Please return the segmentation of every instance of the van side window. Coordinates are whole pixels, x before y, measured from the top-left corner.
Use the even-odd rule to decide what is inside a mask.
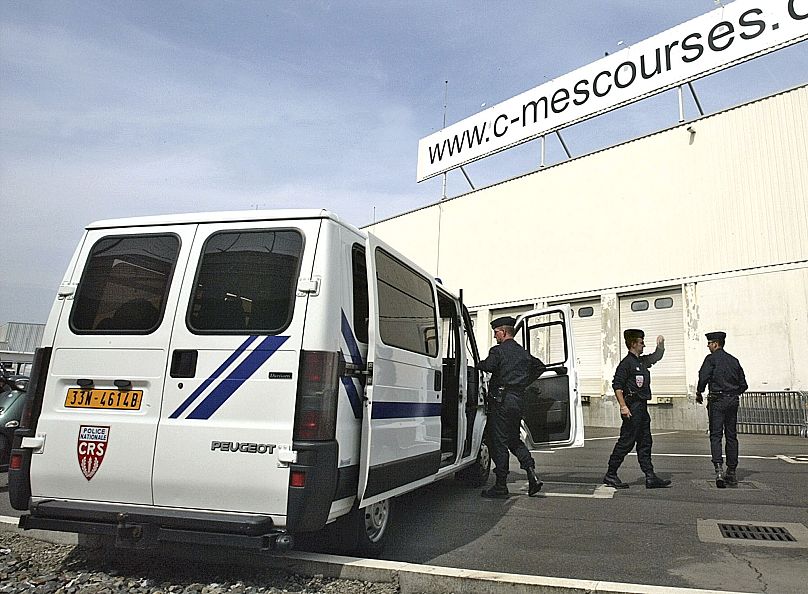
[[[180,246],[179,238],[174,235],[165,234],[161,235],[133,235],[104,237],[94,244],[87,259],[87,263],[78,287],[70,319],[70,327],[75,333],[120,334],[147,334],[156,330],[162,320],[165,304]]]
[[[355,244],[352,250],[353,321],[356,338],[359,342],[368,343],[369,299],[367,277],[366,252],[363,246]]]
[[[208,238],[203,247],[187,318],[189,330],[199,333],[215,332],[276,334],[286,328],[292,317],[303,245],[302,233],[294,230],[247,230],[215,233]]]
[[[378,290],[379,310],[379,331],[382,342],[388,345],[434,357],[438,354],[436,308],[432,286],[429,280],[416,272],[378,247],[375,254]]]

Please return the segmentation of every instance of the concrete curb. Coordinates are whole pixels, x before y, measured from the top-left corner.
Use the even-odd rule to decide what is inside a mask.
[[[398,583],[401,594],[444,594],[452,592],[462,592],[466,594],[690,594],[743,594],[738,592],[658,586],[536,576],[450,568],[399,562],[299,552],[292,552],[284,554],[247,554],[250,560],[263,565],[307,576],[322,575],[327,577],[383,583]],[[79,539],[75,534],[36,530],[23,531],[17,528],[18,518],[0,516],[0,531],[15,531],[22,535],[55,544],[76,545]],[[194,552],[198,559],[199,550]]]

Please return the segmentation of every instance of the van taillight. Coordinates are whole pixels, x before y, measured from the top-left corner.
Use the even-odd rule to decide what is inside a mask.
[[[35,431],[41,411],[46,380],[52,351],[52,347],[43,347],[35,350],[30,378],[27,389],[26,402],[20,420],[20,429],[17,431],[23,431],[28,430]]]
[[[9,464],[9,469],[12,471],[17,471],[22,468],[23,456],[21,452],[13,452],[10,457]]]
[[[294,429],[294,440],[330,440],[335,438],[337,399],[339,390],[340,354],[336,352],[312,351],[301,351]]]

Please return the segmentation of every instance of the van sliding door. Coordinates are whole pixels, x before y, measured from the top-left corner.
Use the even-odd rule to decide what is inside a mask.
[[[437,292],[433,278],[370,234],[366,246],[369,295],[368,383],[364,407],[358,496],[362,507],[401,493],[432,480],[440,465],[441,421],[441,328],[438,323]]]

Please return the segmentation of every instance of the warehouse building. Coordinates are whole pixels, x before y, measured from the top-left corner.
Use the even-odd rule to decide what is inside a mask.
[[[488,323],[495,317],[566,302],[573,307],[574,342],[587,426],[619,426],[620,416],[611,388],[612,373],[626,350],[622,340],[623,328],[644,328],[650,352],[658,334],[666,336],[666,357],[652,369],[654,428],[689,429],[706,427],[704,408],[694,403],[697,372],[707,352],[704,332],[723,329],[728,335],[726,349],[742,361],[752,391],[808,391],[808,84],[680,125],[372,224],[368,230],[393,245],[454,290],[463,289],[466,303],[476,318],[476,335],[483,351],[492,343]]]

